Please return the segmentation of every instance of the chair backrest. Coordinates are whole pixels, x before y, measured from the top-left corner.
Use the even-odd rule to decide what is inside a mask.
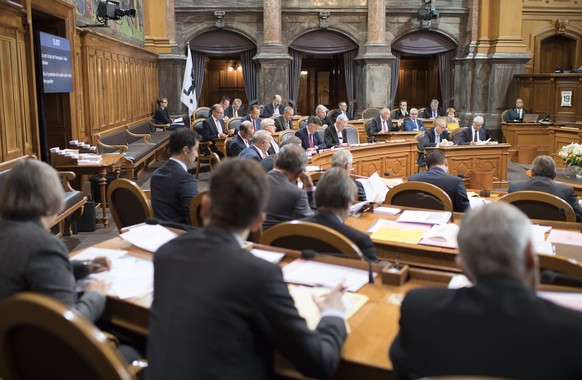
[[[299,119],[299,129],[300,129],[306,126],[309,118],[309,116],[304,116]]]
[[[373,118],[371,118],[364,121],[364,127],[367,135],[369,139],[374,139],[374,136],[369,135],[368,130],[369,132],[369,127],[368,129],[369,124],[373,121]]]
[[[457,145],[459,144],[461,138],[461,134],[463,130],[463,128],[457,128],[459,129],[455,129],[452,133],[451,138],[452,139],[454,144]]]
[[[201,205],[203,196],[209,191],[203,191],[198,193],[195,197],[192,198],[189,209],[189,216],[191,225],[197,227],[201,227],[203,226],[201,214]]]
[[[325,132],[326,128],[322,127],[319,127],[317,130],[318,136],[319,134],[320,141],[322,141],[323,143],[325,136]]]
[[[191,122],[191,128],[200,134],[202,133],[204,118],[198,118]]]
[[[230,157],[229,150],[230,145],[233,139],[233,137],[227,137],[225,140],[225,152],[227,157]]]
[[[91,323],[77,314],[68,307],[47,296],[34,293],[21,293],[0,303],[0,376],[3,380],[42,379],[56,379],[71,380],[76,379],[99,380],[109,380],[134,379],[123,359],[109,343],[107,337]]]
[[[107,196],[112,216],[119,230],[124,227],[142,223],[149,218],[153,218],[153,211],[149,200],[141,188],[134,182],[127,179],[120,178],[113,181],[108,185]]]
[[[239,130],[240,125],[242,121],[242,118],[240,117],[233,117],[235,118],[230,118],[227,122],[225,126],[227,130],[231,129],[235,128],[233,129]]]
[[[365,119],[378,117],[380,114],[381,109],[379,108],[367,108],[363,110],[362,114],[362,118]]]
[[[284,142],[290,138],[295,135],[295,131],[291,130],[284,130],[286,131],[281,131],[279,137],[279,145],[280,145]]]
[[[420,132],[415,135],[415,139],[417,142],[417,152],[420,153],[424,153],[424,147],[423,143],[425,135],[425,133],[424,132]]]
[[[505,117],[506,113],[510,110],[507,109],[505,110],[501,113],[501,122],[505,122]]]
[[[348,125],[346,125],[344,129],[346,130],[347,143],[350,144],[359,144],[360,142],[358,130],[354,126]]]
[[[452,202],[448,194],[438,187],[429,183],[412,181],[414,182],[406,182],[395,186],[387,192],[384,204],[428,209],[437,210],[452,211],[453,207]],[[422,198],[417,197],[422,193],[429,196]]]
[[[357,255],[362,257],[362,252],[353,242],[343,235],[336,231],[328,227],[315,223],[300,221],[292,221],[278,224],[263,232],[259,243],[273,246],[299,250],[312,249],[318,252],[329,253],[342,253],[350,255]]]
[[[202,118],[204,119],[209,117],[210,115],[210,108],[208,107],[198,107],[194,112],[194,117],[195,119]]]
[[[557,221],[576,222],[576,215],[571,205],[562,199],[554,195],[543,192],[533,191],[518,191],[507,194],[498,200],[511,203],[527,215],[530,219],[553,220]]]
[[[339,109],[335,108],[333,109],[328,110],[327,114],[326,116],[328,120],[332,123],[335,123],[336,120],[332,120],[332,115],[335,114],[333,113]]]

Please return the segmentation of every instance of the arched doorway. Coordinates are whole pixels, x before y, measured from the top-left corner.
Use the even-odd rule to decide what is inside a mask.
[[[222,29],[202,33],[190,41],[190,47],[192,51],[194,76],[196,86],[199,105],[208,106],[219,102],[222,96],[226,95],[232,99],[241,98],[245,111],[249,104],[257,103],[257,71],[256,64],[252,59],[256,54],[256,46],[251,40],[240,34]]]
[[[392,74],[391,103],[396,108],[399,99],[407,99],[409,107],[427,107],[432,99],[439,99],[444,108],[451,106],[453,98],[452,77],[453,68],[451,63],[457,44],[444,35],[428,31],[417,31],[405,35],[396,40],[392,45],[392,52],[396,59],[392,67]]]
[[[540,73],[550,73],[559,68],[563,70],[571,70],[576,69],[576,40],[567,36],[561,35],[555,35],[544,39],[541,41],[540,50]]]
[[[355,87],[354,76],[355,68],[354,60],[358,47],[356,43],[346,36],[337,32],[326,30],[319,30],[306,33],[295,39],[289,46],[289,53],[292,58],[289,71],[290,82],[289,87],[289,103],[295,107],[297,113],[305,115],[313,114],[315,107],[319,104],[323,104],[329,108],[336,108],[339,101],[347,101],[351,112],[355,101]]]

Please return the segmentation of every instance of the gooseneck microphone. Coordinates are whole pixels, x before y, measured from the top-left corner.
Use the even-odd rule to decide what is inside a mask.
[[[185,231],[194,230],[198,228],[188,225],[180,223],[168,221],[163,221],[156,218],[148,218],[145,220],[145,224],[152,225],[159,225],[165,227],[180,229]]]
[[[350,254],[336,253],[325,253],[319,252],[319,253],[312,249],[306,249],[301,252],[301,258],[307,260],[311,260],[315,259],[318,255],[334,257],[342,258],[359,259],[359,260],[364,259],[368,264],[368,283],[373,284],[374,282],[372,267],[372,261],[368,258],[366,256],[362,256]]]
[[[474,177],[473,178],[469,180],[476,182],[481,188],[479,195],[481,197],[488,197],[492,194],[491,193],[490,191],[486,189],[485,185]],[[462,174],[459,174],[458,177],[462,179],[466,178],[466,176]]]
[[[563,274],[547,269],[546,269],[541,272],[541,276],[540,278],[542,283],[547,284],[560,285],[564,286],[577,287],[582,287],[582,278],[577,276]]]
[[[430,194],[427,194],[422,192],[418,192],[417,194],[416,192],[416,198],[420,200],[428,198],[436,202],[444,207],[445,211],[447,211],[451,212],[451,216],[450,221],[454,223],[454,212],[451,208],[436,197]]]

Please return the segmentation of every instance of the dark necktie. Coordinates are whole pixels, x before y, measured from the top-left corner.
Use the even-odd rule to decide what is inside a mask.
[[[478,130],[474,130],[474,142],[477,142],[478,140]]]
[[[311,134],[309,134],[309,146],[311,149],[314,145],[313,139],[313,135]]]

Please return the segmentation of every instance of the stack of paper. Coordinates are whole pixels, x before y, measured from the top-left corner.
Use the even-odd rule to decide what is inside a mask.
[[[256,257],[260,258],[266,261],[276,264],[280,262],[281,260],[285,255],[284,253],[277,252],[258,249],[253,249],[249,252],[252,254]]]
[[[448,223],[451,217],[451,212],[439,212],[421,211],[405,210],[402,214],[396,221],[403,223],[407,223],[434,224],[444,224]]]
[[[373,240],[382,241],[407,243],[412,244],[417,244],[424,235],[431,227],[427,225],[410,223],[399,223],[395,221],[379,219],[368,231],[372,233],[371,237]]]
[[[367,201],[372,202],[382,203],[385,199],[386,195],[388,191],[388,188],[377,173],[375,173],[367,179],[357,179],[363,186],[366,193],[366,197]]]
[[[282,268],[285,282],[313,286],[334,287],[343,282],[347,290],[354,292],[358,290],[368,282],[368,271],[341,266],[312,261],[298,259]]]
[[[454,224],[444,224],[440,225],[435,225],[427,232],[423,236],[419,243],[421,244],[442,247],[454,249],[458,247],[457,240],[457,235],[459,231],[459,227]]]
[[[154,252],[164,244],[177,237],[177,234],[159,225],[151,225],[145,224],[132,228],[119,236],[134,245],[150,252]]]
[[[382,206],[374,208],[373,212],[377,214],[389,216],[393,216],[396,215],[401,212],[401,209]]]

